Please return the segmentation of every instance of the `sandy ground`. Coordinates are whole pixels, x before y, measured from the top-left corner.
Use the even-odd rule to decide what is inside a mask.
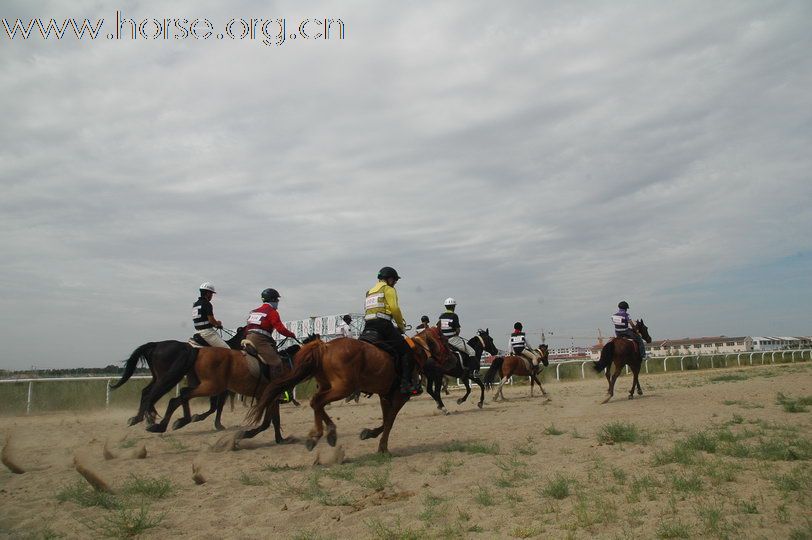
[[[391,459],[375,460],[376,440],[359,441],[359,430],[378,425],[380,410],[376,398],[356,404],[334,404],[329,411],[337,424],[345,465],[328,468],[311,465],[315,453],[327,448],[325,440],[310,454],[301,443],[277,446],[270,431],[236,451],[218,449],[218,441],[233,434],[244,413],[240,407],[224,416],[228,432],[214,432],[210,420],[161,436],[146,433],[142,426],[124,427],[133,410],[113,410],[82,415],[68,413],[0,418],[0,433],[11,437],[10,455],[29,472],[19,475],[0,470],[0,537],[97,537],[110,529],[125,532],[121,519],[143,510],[161,522],[142,533],[144,537],[343,538],[643,537],[730,537],[779,538],[812,533],[808,505],[812,491],[809,449],[812,412],[787,413],[775,400],[778,392],[797,397],[812,395],[812,364],[771,366],[643,376],[644,397],[630,401],[625,398],[631,377],[621,377],[614,401],[600,406],[606,381],[593,380],[547,384],[551,402],[529,397],[528,386],[506,387],[508,402],[493,403],[488,391],[484,410],[447,399],[452,415],[442,417],[425,394],[403,409],[390,438]],[[771,460],[699,452],[693,464],[656,464],[657,454],[701,430],[725,430],[742,435],[745,445],[778,438],[794,441],[790,460]],[[71,463],[75,455],[117,490],[116,500],[125,510],[84,507],[71,500],[58,502],[57,493],[82,481]],[[619,444],[599,444],[598,433],[609,422],[634,423],[647,441]],[[133,478],[169,479],[174,490],[157,500],[122,493]],[[300,408],[282,407],[284,434],[304,437],[312,425],[312,410],[305,404]],[[201,486],[192,481],[193,462],[208,481]],[[145,460],[131,457],[143,442],[147,448]],[[103,459],[105,440],[116,459]],[[554,491],[556,481],[568,487],[568,494]]]

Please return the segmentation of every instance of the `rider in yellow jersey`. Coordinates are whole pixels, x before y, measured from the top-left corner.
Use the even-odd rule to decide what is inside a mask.
[[[399,305],[395,285],[400,278],[395,269],[390,267],[382,267],[378,274],[379,282],[366,293],[365,308],[365,323],[364,332],[370,331],[379,335],[381,339],[394,348],[400,360],[401,376],[401,392],[405,394],[416,395],[422,391],[419,385],[415,385],[412,379],[412,374],[414,367],[414,361],[411,350],[403,337],[405,330],[405,323]]]

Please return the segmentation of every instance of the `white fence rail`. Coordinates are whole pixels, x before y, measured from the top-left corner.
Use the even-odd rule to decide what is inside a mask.
[[[679,359],[680,370],[685,371],[685,361],[689,359],[699,361],[704,358],[709,359],[711,368],[715,368],[714,360],[719,360],[718,367],[728,367],[728,361],[736,360],[736,365],[741,366],[743,360],[746,365],[754,365],[754,360],[762,365],[768,362],[772,364],[776,362],[812,360],[812,349],[784,350],[707,355],[687,355],[681,356],[647,357],[644,361],[645,372],[649,374],[649,362],[662,362],[663,373],[668,371],[668,361]],[[110,383],[118,380],[119,376],[111,377],[58,377],[44,378],[2,379],[0,383],[9,384],[27,384],[26,405],[26,415],[31,412],[34,394],[35,383],[52,383],[72,381],[104,380],[109,381],[105,386],[105,406],[109,406],[110,400]],[[555,366],[556,381],[560,381],[560,369],[562,365],[575,365],[580,364],[580,371],[582,379],[586,378],[585,369],[593,360],[567,360],[569,361],[553,362],[548,368]],[[151,379],[146,375],[134,375],[129,379]],[[488,369],[488,365],[482,365],[481,369]],[[457,386],[463,386],[457,378]],[[629,370],[627,365],[626,370],[628,375]],[[514,383],[511,377],[510,384]]]

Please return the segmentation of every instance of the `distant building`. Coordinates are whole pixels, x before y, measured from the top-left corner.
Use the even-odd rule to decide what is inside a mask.
[[[754,351],[765,351],[791,349],[805,349],[812,348],[812,337],[774,337],[770,336],[766,337],[758,336],[752,337],[752,346]]]

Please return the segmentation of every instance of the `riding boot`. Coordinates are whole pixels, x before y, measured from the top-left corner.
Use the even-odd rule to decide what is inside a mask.
[[[409,354],[404,354],[401,358],[401,380],[400,389],[402,394],[411,395],[417,395],[422,393],[422,389],[419,385],[415,385],[412,379],[413,371],[413,363]]]

